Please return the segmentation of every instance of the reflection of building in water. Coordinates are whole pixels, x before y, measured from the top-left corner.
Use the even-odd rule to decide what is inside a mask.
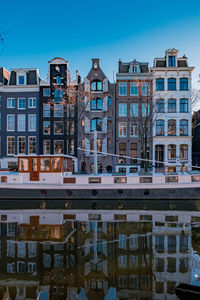
[[[191,217],[188,213],[178,212],[171,213],[165,212],[153,217],[153,235],[152,239],[153,245],[152,245],[154,260],[154,270],[153,270],[155,278],[154,283],[154,290],[156,299],[163,299],[164,295],[169,299],[176,299],[176,295],[174,293],[175,287],[180,283],[190,283],[191,279],[191,269],[192,265],[191,262],[192,258],[191,235]],[[187,223],[187,226],[184,224]]]

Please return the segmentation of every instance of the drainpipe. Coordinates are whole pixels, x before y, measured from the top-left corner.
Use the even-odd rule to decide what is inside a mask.
[[[93,155],[94,161],[94,175],[98,175],[98,171],[97,156],[97,132],[95,129],[93,134],[94,144],[94,151]]]

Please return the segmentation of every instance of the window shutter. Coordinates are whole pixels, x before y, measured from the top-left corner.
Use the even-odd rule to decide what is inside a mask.
[[[108,92],[108,80],[106,77],[103,81],[103,92]]]
[[[102,128],[102,132],[107,133],[107,117],[105,117],[104,119],[103,117]]]
[[[84,89],[86,92],[90,92],[90,82],[86,77],[85,80],[84,85]]]
[[[85,107],[85,111],[90,111],[90,101],[89,100],[85,95],[84,99]]]
[[[85,129],[85,133],[90,133],[90,121],[86,116],[85,118],[85,127],[84,125]]]
[[[107,111],[108,109],[108,97],[106,96],[103,100],[103,111]]]
[[[105,138],[103,139],[102,148],[102,152],[108,153],[107,152],[107,138]]]

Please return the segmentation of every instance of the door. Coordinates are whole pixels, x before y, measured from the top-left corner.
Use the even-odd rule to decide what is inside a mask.
[[[39,176],[38,163],[38,159],[36,158],[30,158],[30,181],[39,181]]]
[[[156,166],[157,167],[159,168],[164,166],[162,162],[164,162],[164,145],[155,145],[155,160],[157,161]]]

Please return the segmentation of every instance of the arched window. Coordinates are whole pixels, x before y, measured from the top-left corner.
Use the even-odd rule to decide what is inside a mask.
[[[176,145],[172,144],[168,145],[168,159],[171,160],[175,160],[176,158]]]
[[[111,148],[112,142],[111,138],[107,138],[107,148]]]
[[[183,120],[185,119],[181,120],[180,121],[180,136],[187,136],[188,134],[188,120]]]
[[[157,78],[156,81],[156,90],[159,91],[163,91],[164,89],[164,79],[162,78]]]
[[[102,152],[102,143],[101,139],[97,138],[97,150],[98,152]],[[93,151],[94,149],[94,140],[92,139],[91,141],[90,150]]]
[[[112,124],[112,120],[111,117],[107,117],[107,124],[108,126]]]
[[[187,113],[188,111],[188,99],[180,99],[180,112],[182,112]]]
[[[164,120],[156,120],[156,135],[159,136],[164,136]]]
[[[103,106],[103,102],[102,99],[96,98],[98,99],[93,99],[91,102],[91,111],[97,111],[102,110]]]
[[[156,101],[156,113],[164,113],[165,109],[164,108],[164,100],[162,99],[160,99]]]
[[[102,82],[97,80],[93,80],[95,81],[91,82],[91,91],[102,91]]]
[[[188,90],[188,78],[180,78],[180,90]]]
[[[56,89],[54,92],[54,102],[58,102],[62,101],[63,93],[64,92],[60,89]]]
[[[91,131],[95,131],[94,130],[98,131],[102,131],[102,119],[98,118],[96,118],[92,120],[91,123]]]
[[[173,113],[176,112],[176,99],[169,99],[168,102],[168,111],[169,113]]]
[[[102,166],[99,162],[98,165],[98,173],[102,173]],[[93,173],[94,171],[94,164],[92,163],[90,167],[91,172]]]
[[[180,160],[188,160],[188,145],[180,145]]]
[[[177,90],[176,89],[176,79],[174,78],[169,78],[168,81],[168,90],[173,91]]]
[[[82,118],[81,122],[81,126],[84,127],[85,125],[85,118]]]
[[[168,121],[168,135],[171,136],[171,135],[174,136],[176,135],[176,120],[172,119],[171,119],[169,120]]]
[[[86,173],[86,164],[87,163],[83,162],[81,164],[81,173],[84,174]]]

